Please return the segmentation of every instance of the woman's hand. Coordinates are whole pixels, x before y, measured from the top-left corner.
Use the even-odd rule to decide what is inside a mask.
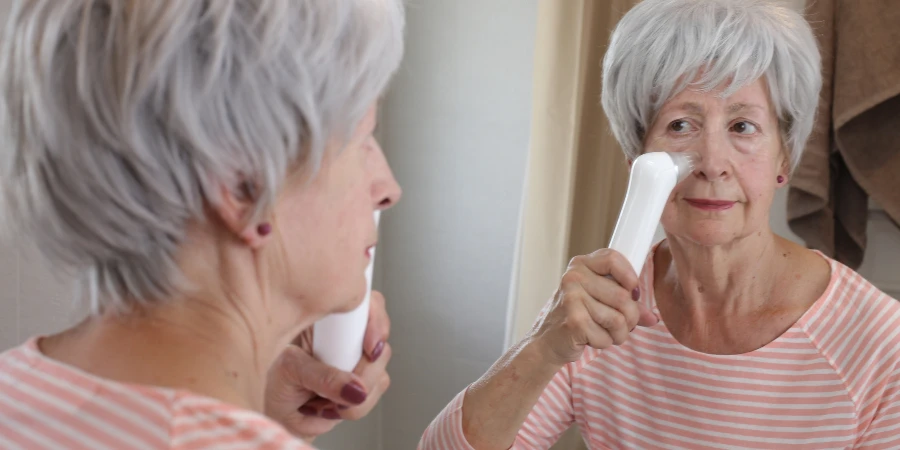
[[[579,256],[572,259],[547,312],[529,333],[529,338],[537,345],[548,360],[556,365],[562,365],[580,359],[586,345],[599,349],[625,343],[635,326],[653,326],[660,320],[646,306],[637,301],[641,294],[638,285],[638,277],[625,257],[614,250],[602,249],[586,256]]]
[[[313,328],[307,329],[281,354],[269,372],[267,383],[265,412],[271,418],[279,422],[292,433],[310,442],[316,437],[329,431],[342,419],[356,420],[365,416],[372,410],[391,383],[386,368],[391,356],[391,348],[387,343],[390,327],[383,296],[374,290],[371,297],[369,320],[364,340],[364,355],[352,374],[338,370],[319,361],[312,356]]]

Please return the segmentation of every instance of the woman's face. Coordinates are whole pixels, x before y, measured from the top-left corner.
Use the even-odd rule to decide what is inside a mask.
[[[645,139],[645,151],[696,152],[701,158],[692,175],[675,188],[664,210],[661,222],[668,235],[706,246],[724,245],[767,229],[770,209],[775,191],[783,184],[777,181],[779,175],[787,179],[789,164],[784,155],[778,121],[763,79],[759,79],[726,98],[720,98],[719,91],[707,92],[687,89],[674,97],[663,106]]]
[[[376,124],[377,109],[373,106],[355,130],[349,143],[343,146],[331,145],[327,148],[320,168],[310,181],[309,176],[297,176],[288,181],[283,193],[277,200],[274,212],[275,237],[281,241],[279,261],[274,267],[284,268],[284,273],[272,274],[285,288],[284,296],[294,301],[302,301],[305,308],[324,314],[351,310],[361,302],[366,292],[365,271],[377,240],[377,231],[373,216],[374,211],[390,208],[400,199],[401,191],[373,134]]]

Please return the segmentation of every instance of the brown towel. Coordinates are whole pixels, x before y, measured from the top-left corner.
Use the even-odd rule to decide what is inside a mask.
[[[817,35],[822,52],[824,82],[816,127],[799,166],[792,178],[788,201],[788,220],[792,230],[805,240],[809,247],[818,249],[853,268],[861,264],[866,244],[866,227],[868,220],[868,195],[880,204],[895,222],[900,222],[900,45],[900,2],[893,0],[809,0],[807,6],[808,18]]]

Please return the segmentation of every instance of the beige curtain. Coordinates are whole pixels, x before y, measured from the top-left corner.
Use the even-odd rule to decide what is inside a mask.
[[[519,250],[518,273],[514,288],[513,338],[518,340],[529,330],[540,310],[554,292],[569,259],[575,255],[588,253],[608,245],[627,186],[628,170],[625,159],[612,135],[600,104],[602,58],[607,47],[610,34],[618,20],[638,0],[540,0],[539,5],[531,143]],[[570,432],[554,449],[570,450],[585,448],[579,436]]]

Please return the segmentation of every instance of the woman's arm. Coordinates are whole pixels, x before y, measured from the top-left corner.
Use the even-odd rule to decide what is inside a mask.
[[[572,422],[571,381],[566,365],[579,359],[587,346],[600,349],[624,343],[635,325],[654,325],[659,319],[636,301],[639,296],[637,276],[626,259],[615,251],[601,250],[591,255],[573,258],[556,294],[527,337],[504,354],[487,373],[447,407],[429,428],[420,444],[422,450],[450,448],[509,449],[519,439],[530,448],[548,448]]]
[[[516,440],[521,428],[548,385],[561,370],[563,366],[549,362],[539,348],[540,342],[526,338],[497,361],[490,370],[468,389],[462,408],[462,427],[468,442],[478,449],[509,449]],[[571,385],[566,376],[560,376],[562,383],[554,382],[553,393],[558,401],[553,413],[546,416],[540,425],[543,437],[548,438],[551,446],[571,424],[574,418],[571,403]]]
[[[491,367],[488,372],[452,401],[427,429],[419,446],[421,450],[454,449],[508,449],[518,447],[517,442],[527,443],[528,448],[549,448],[574,421],[570,398],[571,386],[567,368],[548,363],[541,353],[538,342],[527,338],[508,351]]]

